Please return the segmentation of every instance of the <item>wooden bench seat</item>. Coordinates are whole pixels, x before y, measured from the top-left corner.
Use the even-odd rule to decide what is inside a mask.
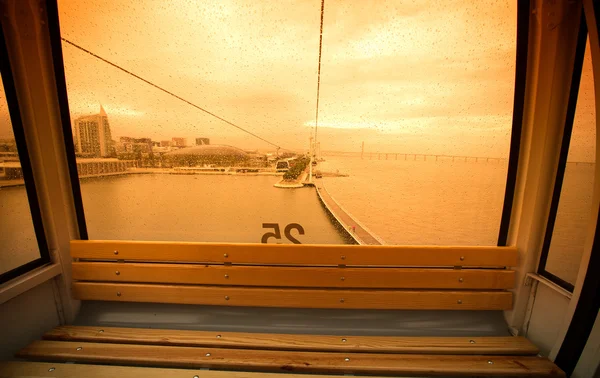
[[[106,241],[73,241],[71,245],[73,288],[73,297],[83,300],[236,306],[371,310],[504,310],[512,308],[512,292],[516,272],[508,268],[517,264],[517,250],[512,247],[431,247],[226,244]],[[86,326],[62,326],[47,332],[42,340],[34,342],[19,352],[17,357],[40,361],[53,361],[64,374],[85,374],[95,366],[66,367],[65,362],[156,367],[167,376],[178,377],[182,370],[173,371],[163,368],[260,371],[260,375],[278,373],[344,374],[394,376],[491,376],[564,377],[563,372],[547,359],[536,356],[538,349],[523,337],[435,337],[302,335],[269,333],[244,333]],[[110,376],[140,376],[140,368],[105,367],[99,369]],[[211,372],[207,375],[196,370],[186,370],[187,377],[236,376],[255,377],[246,372]],[[46,366],[34,363],[23,366],[24,372],[33,372]]]
[[[506,268],[517,264],[517,250],[512,247],[436,247],[316,245],[215,244],[201,243],[102,241],[71,241],[73,289],[75,299],[92,300],[233,306],[261,306],[265,307],[402,310],[506,310],[512,308],[512,293],[508,290],[514,286],[514,271]]]
[[[59,326],[43,335],[45,340],[125,344],[180,346],[250,349],[283,350],[377,353],[413,353],[458,354],[509,355],[535,355],[539,352],[538,348],[525,338],[509,336],[501,337],[420,337],[376,336],[342,336],[320,335],[228,332],[153,329],[83,326]]]
[[[523,376],[556,377],[564,376],[556,366],[546,359],[536,356],[537,348],[523,337],[482,337],[474,339],[451,337],[389,337],[301,335],[222,333],[198,331],[158,330],[123,328],[108,328],[68,326],[57,328],[45,334],[44,340],[35,342],[18,352],[17,357],[43,361],[89,363],[158,367],[201,368],[273,372],[286,372],[415,376],[443,375],[449,376]]]
[[[141,377],[146,378],[332,378],[339,377],[339,375],[327,375],[309,374],[311,375],[288,373],[283,374],[239,371],[224,371],[193,369],[173,368],[158,368],[80,364],[51,363],[35,362],[0,362],[0,377],[5,378],[90,378],[137,378]],[[371,375],[372,378],[379,377],[376,375]]]

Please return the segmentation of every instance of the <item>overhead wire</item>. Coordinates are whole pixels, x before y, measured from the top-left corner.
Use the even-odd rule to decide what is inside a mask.
[[[104,58],[81,46],[63,37],[60,37],[63,41],[84,52],[118,69],[124,72],[169,95],[188,104],[201,111],[219,120],[244,132],[262,141],[279,149],[288,150],[242,127],[237,125],[230,121],[200,106],[195,104],[188,100],[140,76]]]
[[[318,63],[318,72],[317,85],[316,104],[315,127],[315,143],[317,139],[318,127],[319,108],[320,90],[320,84],[321,68],[322,46],[323,34],[324,12],[324,6],[325,0],[321,0],[321,7],[320,30],[319,46]]]

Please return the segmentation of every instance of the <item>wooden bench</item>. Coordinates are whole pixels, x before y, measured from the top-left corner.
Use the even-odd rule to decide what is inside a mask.
[[[342,309],[415,310],[502,310],[511,309],[514,272],[507,268],[517,264],[517,250],[511,247],[298,246],[104,241],[72,241],[71,248],[74,297],[81,300],[145,302],[208,305]],[[62,326],[46,333],[43,340],[34,342],[19,352],[18,357],[41,361],[54,361],[65,374],[82,374],[87,369],[96,369],[95,365],[80,366],[78,370],[60,363],[68,362],[196,369],[203,368],[268,372],[413,376],[565,376],[550,360],[536,356],[538,349],[523,337],[455,337],[347,336],[240,333],[84,326]],[[119,368],[118,372],[124,376],[140,374],[138,368]],[[32,362],[28,371],[47,367]],[[179,376],[180,371],[165,370],[166,376]],[[195,370],[189,370],[187,377],[202,376]],[[225,372],[230,375],[248,374],[237,372]]]
[[[505,268],[516,265],[518,252],[513,247],[437,247],[260,245],[107,241],[73,241],[71,245],[73,284],[73,294],[76,299],[91,300],[197,304],[204,305],[358,309],[503,310],[512,309],[512,293],[508,290],[514,286],[514,271]]]
[[[63,326],[46,333],[43,340],[34,342],[19,352],[17,357],[47,361],[110,364],[181,368],[240,369],[253,371],[392,375],[501,376],[536,376],[545,377],[562,376],[562,372],[546,359],[536,356],[538,349],[523,337],[480,337],[476,338],[452,337],[394,337],[299,335],[232,333],[124,328]]]

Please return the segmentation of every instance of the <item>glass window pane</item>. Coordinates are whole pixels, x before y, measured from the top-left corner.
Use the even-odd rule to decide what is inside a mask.
[[[545,270],[574,285],[576,280],[586,238],[589,233],[589,224],[592,213],[592,202],[596,147],[596,120],[594,87],[591,57],[588,40],[583,66],[575,116],[559,203]]]
[[[318,128],[315,121],[321,2],[290,1],[249,3],[245,1],[165,2],[149,0],[125,3],[114,0],[82,4],[73,0],[59,0],[65,68],[85,213],[90,239],[121,239],[258,242],[275,228],[264,224],[279,224],[282,238],[270,237],[269,242],[291,243],[284,228],[302,243],[363,243],[496,245],[504,197],[512,119],[516,38],[516,1],[459,2],[452,0],[410,3],[393,1],[363,2],[327,1],[325,5]],[[237,125],[233,126],[87,53],[81,47]],[[300,186],[312,177],[315,187],[280,188],[273,185]]]
[[[0,259],[0,275],[39,258],[40,255],[29,206],[28,198],[24,183],[19,156],[17,149],[2,80],[0,79],[0,128]]]

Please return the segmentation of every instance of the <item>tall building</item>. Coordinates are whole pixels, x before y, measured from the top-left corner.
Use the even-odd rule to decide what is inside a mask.
[[[210,139],[208,138],[196,138],[196,144],[197,146],[202,145],[210,145]]]
[[[79,117],[74,122],[74,141],[76,152],[80,155],[98,157],[109,157],[113,155],[112,137],[107,115],[102,106],[100,106],[100,111],[98,114]]]
[[[176,147],[186,147],[187,143],[187,142],[186,138],[174,137],[172,139],[172,145]]]

